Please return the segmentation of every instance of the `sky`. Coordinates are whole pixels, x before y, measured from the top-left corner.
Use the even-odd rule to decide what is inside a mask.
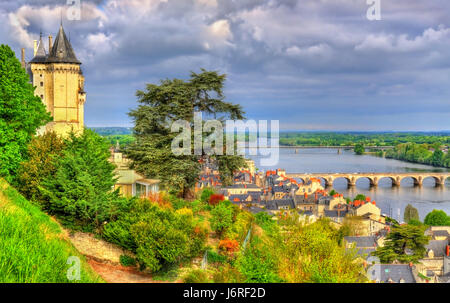
[[[43,32],[46,46],[49,33],[56,37],[62,14],[64,27],[82,67],[86,80],[87,101],[85,107],[85,122],[88,127],[111,126],[134,126],[127,113],[137,107],[136,89],[144,89],[147,83],[157,83],[162,79],[171,78],[188,79],[191,71],[198,72],[203,68],[227,74],[225,92],[227,101],[242,104],[248,119],[265,120],[279,120],[281,130],[388,131],[431,131],[450,130],[450,0],[380,0],[381,20],[368,20],[367,11],[371,6],[364,0],[30,0],[0,1],[0,44],[9,44],[19,56],[21,47],[26,47],[26,60],[32,60],[33,42]],[[80,20],[68,20],[73,9],[67,3],[80,2]]]

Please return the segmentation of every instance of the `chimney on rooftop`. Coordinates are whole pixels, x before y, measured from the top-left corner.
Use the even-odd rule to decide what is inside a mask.
[[[49,37],[49,52],[50,54],[53,45],[52,36],[53,35],[49,35],[48,39]]]
[[[21,62],[22,68],[25,68],[26,65],[25,60],[25,48],[22,48],[21,51]]]
[[[37,50],[37,40],[34,40],[34,56],[36,56]]]

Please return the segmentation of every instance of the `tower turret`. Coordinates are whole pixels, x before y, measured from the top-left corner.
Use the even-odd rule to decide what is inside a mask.
[[[47,55],[41,34],[34,58],[30,62],[30,67],[33,86],[37,87],[34,93],[40,97],[53,117],[53,121],[48,124],[38,132],[43,133],[47,131],[55,131],[58,135],[66,136],[70,131],[79,132],[83,130],[84,126],[84,105],[86,98],[86,94],[84,91],[84,77],[80,67],[81,63],[77,58],[73,49],[64,31],[62,23],[53,44],[49,37],[49,47],[52,46]]]

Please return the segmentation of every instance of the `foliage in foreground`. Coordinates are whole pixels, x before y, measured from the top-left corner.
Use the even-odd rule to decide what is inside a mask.
[[[41,208],[49,214],[55,216],[66,226],[73,229],[81,229],[85,231],[92,231],[96,229],[100,229],[103,223],[114,220],[117,216],[130,202],[111,189],[115,183],[114,174],[115,166],[108,161],[110,155],[108,150],[109,146],[104,139],[87,128],[81,135],[77,136],[73,133],[63,141],[53,134],[48,134],[34,139],[29,149],[32,156],[29,161],[25,162],[18,179],[19,184],[34,184],[36,188],[26,186],[22,189],[23,193],[40,205]]]
[[[307,225],[300,223],[290,224],[284,227],[286,232],[281,234],[282,241],[278,243],[278,254],[280,258],[279,272],[282,279],[288,282],[292,282],[299,283],[303,282],[322,283],[352,283],[365,281],[365,276],[361,264],[355,261],[356,255],[351,251],[347,251],[343,245],[339,245],[339,239],[338,232],[331,224],[328,220],[322,219],[314,223]]]
[[[328,220],[320,220],[311,224],[305,224],[298,221],[298,216],[294,215],[280,218],[278,224],[271,219],[265,214],[257,214],[256,222],[264,232],[253,236],[248,246],[238,259],[237,266],[242,282],[277,282],[300,283],[310,282],[317,283],[330,283],[361,282],[366,281],[362,265],[355,261],[356,257],[353,252],[346,251],[345,247],[339,244],[339,231],[332,226]]]
[[[208,276],[208,273],[205,271],[201,269],[191,269],[183,278],[183,282],[186,283],[207,283],[211,282]]]
[[[140,263],[141,267],[145,267],[155,272],[168,265],[177,263],[184,259],[189,259],[197,256],[202,252],[206,239],[207,233],[205,229],[198,220],[193,215],[192,210],[185,208],[180,209],[176,211],[170,208],[162,207],[157,204],[147,200],[142,199],[134,201],[127,210],[122,212],[116,221],[111,222],[105,225],[103,233],[103,237],[110,242],[117,244],[135,253],[137,261]]]
[[[43,135],[34,137],[28,147],[28,151],[29,159],[25,162],[23,162],[17,174],[16,183],[18,189],[28,200],[37,202],[46,200],[40,189],[42,185],[43,180],[55,174],[57,170],[57,158],[62,156],[65,146],[64,141],[54,132],[48,132]]]
[[[100,278],[94,273],[86,262],[84,257],[80,255],[67,239],[65,239],[58,224],[19,194],[0,179],[0,283],[55,283],[82,282],[86,283],[101,282]],[[78,256],[81,261],[81,280],[68,281],[67,271],[73,264],[67,264],[69,256]]]
[[[45,107],[40,98],[34,95],[34,88],[29,82],[29,77],[14,53],[9,46],[4,45],[0,45],[0,176],[4,177],[8,182],[12,182],[18,170],[20,165],[27,157],[27,146],[38,128],[44,125],[52,119],[46,111]]]

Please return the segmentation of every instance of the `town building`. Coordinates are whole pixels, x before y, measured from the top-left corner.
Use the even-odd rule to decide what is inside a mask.
[[[128,197],[148,197],[152,194],[159,192],[160,188],[160,181],[155,179],[149,179],[136,172],[136,171],[129,168],[130,162],[123,154],[120,150],[120,147],[117,143],[116,147],[111,147],[110,151],[111,153],[110,162],[116,165],[115,173],[117,178],[116,184],[114,186],[114,190],[118,190],[123,196]]]

